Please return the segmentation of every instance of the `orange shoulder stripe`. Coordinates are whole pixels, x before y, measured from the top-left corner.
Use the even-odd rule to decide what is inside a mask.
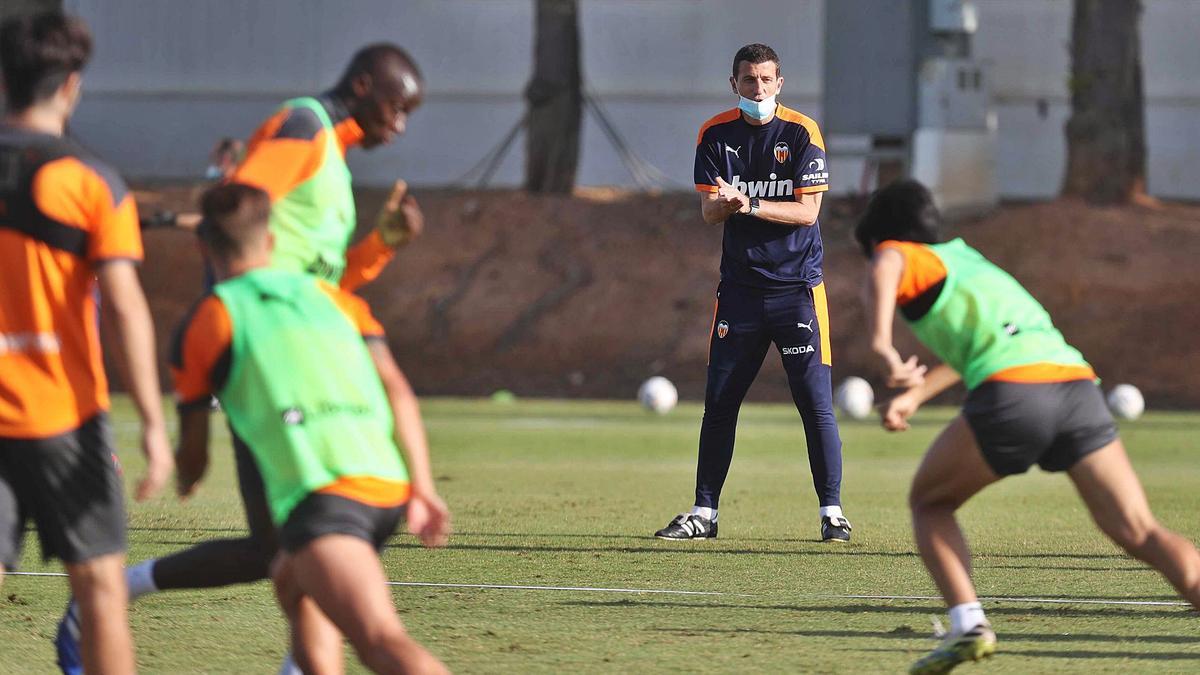
[[[232,343],[232,325],[229,313],[216,295],[209,295],[197,307],[183,333],[179,364],[172,364],[171,370],[178,402],[185,404],[204,399],[213,394],[211,380],[213,369]]]
[[[821,132],[817,124],[814,120],[803,114],[779,104],[776,111],[776,116],[785,121],[799,124],[805,128],[809,135],[810,139],[810,143],[818,147],[823,151],[826,149]]]
[[[333,285],[319,278],[316,282],[321,290],[329,296],[338,308],[351,322],[363,337],[382,337],[385,333],[383,327],[373,315],[367,302],[360,297],[348,291]]]
[[[67,156],[50,162],[39,168],[33,178],[32,191],[33,198],[41,212],[62,224],[79,229],[89,234],[88,258],[92,259],[117,258],[142,259],[143,250],[135,203],[129,192],[121,195],[119,204],[108,182],[92,167],[75,157]]]
[[[876,251],[885,250],[894,250],[901,254],[904,259],[904,267],[897,293],[897,303],[901,306],[908,304],[946,278],[947,272],[945,265],[929,247],[915,242],[895,241],[885,241],[876,246]]]
[[[713,126],[733,121],[739,118],[741,113],[737,108],[723,112],[707,120],[700,128],[697,138],[697,146],[701,143],[704,135],[707,130]]]

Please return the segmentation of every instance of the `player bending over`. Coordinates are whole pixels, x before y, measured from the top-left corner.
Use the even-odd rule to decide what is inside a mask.
[[[341,635],[346,634],[364,665],[378,673],[445,671],[438,660],[408,636],[394,610],[377,552],[407,512],[408,526],[426,546],[444,546],[449,530],[449,513],[434,488],[425,446],[406,446],[407,466],[398,449],[394,419],[402,414],[376,372],[396,369],[386,346],[377,342],[364,346],[360,326],[347,316],[364,315],[360,300],[304,273],[270,268],[273,237],[268,229],[269,199],[264,191],[237,183],[212,188],[203,199],[204,224],[198,230],[203,249],[220,281],[185,332],[196,339],[227,347],[224,358],[201,365],[235,432],[245,440],[260,474],[281,551],[272,568],[277,594],[292,627],[294,657],[304,672],[341,671]],[[201,406],[182,417],[178,459],[180,494],[192,494],[207,465],[207,407]]]
[[[969,391],[961,413],[934,440],[916,472],[910,494],[914,533],[921,557],[949,608],[950,632],[942,644],[911,667],[910,673],[946,673],[961,662],[989,657],[996,650],[996,637],[977,598],[971,579],[968,546],[953,514],[976,493],[1005,476],[1022,473],[1036,463],[1045,471],[1066,471],[1101,530],[1133,556],[1159,570],[1184,598],[1200,609],[1200,554],[1191,542],[1157,524],[1128,459],[1091,367],[1055,328],[1043,307],[1015,280],[960,239],[939,243],[940,216],[927,188],[910,180],[891,184],[876,193],[856,229],[856,238],[871,263],[866,288],[874,351],[879,355],[890,384],[905,390],[882,407],[883,427],[902,432],[919,406],[962,379]],[[896,307],[917,337],[944,362],[928,370],[913,357],[905,361],[893,346],[892,329]]]

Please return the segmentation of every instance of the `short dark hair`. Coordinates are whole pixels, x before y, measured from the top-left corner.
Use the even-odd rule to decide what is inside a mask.
[[[335,86],[335,90],[344,93],[348,93],[354,79],[363,74],[370,74],[375,77],[384,65],[390,62],[397,63],[411,72],[419,85],[423,79],[414,61],[404,49],[393,43],[384,42],[371,44],[359,49],[352,57],[350,62]]]
[[[865,256],[869,258],[873,256],[875,246],[884,241],[895,240],[932,244],[940,241],[941,216],[934,202],[932,193],[921,183],[912,179],[903,179],[894,182],[879,190],[873,195],[855,230],[855,238]]]
[[[764,44],[758,43],[754,43],[743,46],[739,49],[735,55],[732,68],[732,76],[737,79],[740,63],[744,61],[754,64],[764,63],[770,61],[775,63],[777,68],[777,76],[780,69],[780,61],[776,52],[770,47]]]
[[[51,10],[33,14],[20,15],[6,20],[0,26],[0,60],[8,108],[15,111],[24,110],[52,96],[70,74],[81,71],[89,60],[92,48],[92,39],[86,24],[80,19],[57,10]]]
[[[224,260],[235,258],[243,254],[247,247],[264,234],[268,226],[271,207],[269,194],[259,188],[243,183],[232,182],[215,186],[207,190],[201,197],[202,220],[197,229],[197,235],[214,255]]]

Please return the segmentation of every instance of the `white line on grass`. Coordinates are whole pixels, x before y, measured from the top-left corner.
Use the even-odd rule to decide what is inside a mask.
[[[67,577],[67,573],[51,572],[21,572],[13,571],[11,572],[6,572],[4,576],[18,576],[41,577]]]
[[[979,601],[996,602],[1007,602],[1049,604],[1088,604],[1111,605],[1158,606],[1190,606],[1189,602],[1171,601],[1108,600],[1102,600],[1078,598],[1044,598],[1022,597],[980,597]],[[836,599],[859,599],[941,601],[941,596],[891,595],[853,595],[809,595],[805,597]]]
[[[517,585],[389,581],[387,585],[403,587],[454,588],[467,589],[498,590],[554,591],[631,594],[651,594],[701,596],[770,597],[757,594],[747,594],[712,591],[698,591],[663,589],[644,589],[567,586]],[[981,597],[980,601],[1037,604],[1076,604],[1134,606],[1156,606],[1187,607],[1190,603],[1178,601],[1160,601],[1072,598],[1000,597]],[[903,601],[942,601],[941,596],[909,595],[825,594],[801,594],[793,597],[820,599],[896,600]],[[8,572],[9,576],[50,577],[66,577],[66,573],[50,572]]]

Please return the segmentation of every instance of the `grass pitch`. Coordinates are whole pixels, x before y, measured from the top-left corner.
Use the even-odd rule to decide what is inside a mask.
[[[429,400],[424,405],[441,491],[453,509],[456,533],[446,550],[425,551],[408,536],[396,537],[383,554],[389,578],[395,581],[713,592],[717,595],[395,586],[392,595],[411,633],[460,672],[678,671],[757,672],[900,672],[933,644],[930,617],[944,615],[939,601],[845,597],[935,595],[910,541],[906,488],[920,454],[953,411],[923,411],[911,431],[893,436],[868,423],[844,423],[845,471],[843,502],[855,528],[849,545],[821,544],[800,419],[790,406],[749,405],[743,410],[734,462],[721,507],[721,537],[714,541],[671,543],[649,535],[691,502],[700,407],[686,404],[662,418],[625,403],[523,401],[511,405],[459,400]],[[1200,616],[1184,607],[1113,602],[1174,602],[1174,592],[1157,575],[1122,554],[1096,531],[1065,477],[1034,472],[990,487],[961,514],[976,556],[976,583],[1000,638],[998,655],[972,673],[1200,672]],[[285,650],[285,630],[266,583],[208,591],[163,593],[141,599],[130,609],[141,670],[153,673],[274,673]],[[1121,428],[1159,519],[1194,540],[1200,539],[1199,415],[1159,413]],[[216,425],[213,471],[198,496],[184,504],[167,497],[130,508],[130,560],[163,555],[206,539],[239,535],[244,530],[226,434]],[[0,597],[0,672],[52,672],[51,638],[68,592],[62,578],[8,577]],[[132,483],[140,469],[133,416],[123,400],[113,414],[122,458]],[[32,536],[28,537],[23,571],[60,571],[58,564],[42,565]],[[1065,599],[1063,604],[1032,603],[1028,598]]]

